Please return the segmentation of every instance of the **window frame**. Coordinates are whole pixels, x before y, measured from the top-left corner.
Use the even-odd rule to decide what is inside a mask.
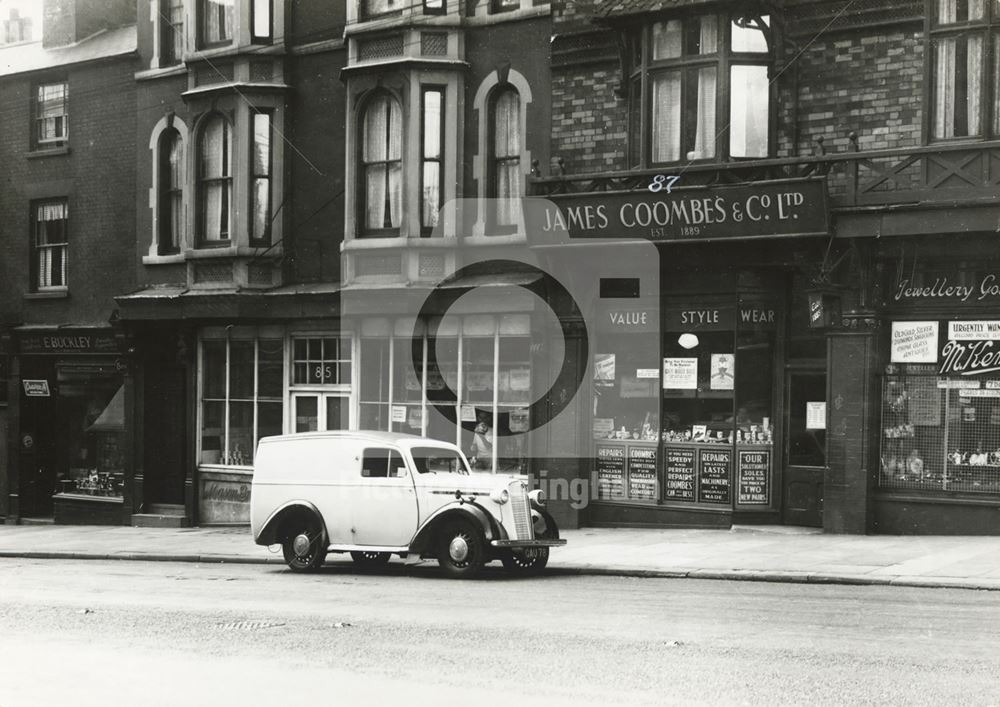
[[[730,161],[765,159],[773,156],[775,151],[775,112],[772,108],[775,88],[770,77],[774,65],[775,27],[773,15],[762,12],[754,13],[752,7],[736,8],[726,11],[721,10],[667,15],[655,18],[657,22],[681,21],[681,54],[677,57],[654,59],[652,50],[654,22],[647,23],[640,28],[625,30],[623,38],[623,81],[628,90],[628,162],[631,168],[652,168],[693,163],[707,164]],[[732,155],[730,116],[732,109],[732,70],[733,66],[762,66],[768,79],[768,94],[766,124],[766,147],[764,155],[748,157]],[[673,71],[680,72],[680,115],[678,160],[654,161],[652,138],[655,106],[653,100],[653,78]],[[691,104],[689,77],[696,77],[698,70],[715,66],[715,87],[714,154],[706,157],[688,158],[688,142],[697,133],[697,103]],[[738,18],[747,16],[766,17],[766,51],[734,51],[732,26]],[[686,45],[690,24],[705,17],[713,17],[716,21],[716,49],[715,53],[693,54]]]
[[[248,162],[249,197],[248,220],[249,242],[251,246],[260,247],[270,246],[272,242],[274,211],[274,126],[275,110],[268,108],[251,108],[249,115],[250,134],[249,144],[250,154]],[[259,116],[266,116],[268,124],[268,148],[266,174],[257,172],[255,154],[258,143],[258,135],[255,123]],[[267,206],[266,213],[267,221],[262,234],[258,234],[254,207],[257,193],[256,186],[259,181],[267,181]]]
[[[512,223],[499,223],[495,202],[490,207],[490,200],[499,201],[498,167],[500,162],[514,164],[520,168],[525,140],[525,126],[521,119],[523,105],[521,94],[517,87],[509,83],[495,85],[486,100],[487,117],[486,126],[487,130],[486,145],[487,150],[486,159],[486,187],[487,211],[486,226],[488,235],[508,235],[516,233],[518,228],[517,219]],[[517,97],[517,119],[520,136],[517,154],[500,158],[496,157],[497,133],[497,108],[499,101],[506,94],[512,94]],[[513,199],[522,198],[524,184],[522,180],[522,193],[508,198]]]
[[[32,126],[31,134],[32,138],[32,147],[37,150],[56,149],[64,148],[68,145],[69,137],[69,92],[68,79],[51,80],[39,81],[33,85]],[[62,87],[61,113],[56,115],[43,117],[41,113],[43,101],[41,94],[42,90],[49,87]],[[51,138],[42,136],[44,121],[61,119],[61,135]]]
[[[233,241],[233,191],[234,183],[232,166],[234,129],[233,123],[221,112],[216,111],[206,116],[199,126],[196,144],[197,148],[195,182],[196,180],[196,211],[197,215],[196,240],[197,248],[216,248],[229,246]],[[222,174],[216,177],[205,177],[204,173],[206,132],[214,119],[220,120],[223,126],[223,165]],[[226,238],[211,239],[207,238],[206,220],[208,216],[206,209],[206,189],[217,183],[222,184],[226,197],[226,206],[224,212],[220,213],[220,233],[226,233]],[[225,216],[226,229],[222,231],[221,216]]]
[[[30,202],[30,219],[31,227],[29,252],[30,264],[29,271],[30,283],[29,290],[34,293],[55,292],[68,292],[69,219],[69,200],[66,196],[34,200]],[[39,260],[41,246],[39,244],[40,224],[48,221],[61,221],[61,241],[47,243],[43,246],[48,250],[54,250],[58,249],[61,254],[61,284],[41,284],[42,278],[42,270]],[[39,219],[39,213],[43,208],[57,205],[63,207],[63,219]],[[51,271],[47,277],[51,282]]]
[[[423,0],[423,15],[442,15],[447,14],[447,10],[448,0]],[[432,7],[430,3],[439,3],[439,7]]]
[[[401,236],[405,209],[405,194],[403,188],[404,157],[406,153],[406,139],[405,116],[402,102],[397,96],[386,90],[378,90],[365,98],[359,107],[357,115],[358,136],[357,145],[357,212],[356,233],[358,238],[397,237]],[[398,164],[400,171],[400,203],[399,226],[372,228],[367,225],[368,193],[367,173],[370,166],[382,164],[386,169],[386,199],[389,195],[389,169],[391,164]],[[365,140],[366,134],[365,125],[369,110],[382,98],[388,102],[389,110],[386,123],[386,159],[381,161],[365,162],[366,145]],[[400,127],[399,143],[399,157],[395,159],[388,159],[392,123],[391,114],[394,105],[398,112]],[[391,212],[387,212],[389,216],[391,221]]]
[[[436,163],[438,167],[438,182],[437,187],[438,199],[437,208],[439,213],[444,201],[444,184],[446,123],[447,109],[447,89],[445,85],[425,84],[421,86],[420,135],[420,163],[419,167],[420,197],[420,211],[421,237],[428,237],[432,235],[435,225],[429,226],[425,224],[427,214],[425,212],[427,204],[424,198],[425,177],[424,168],[427,163]],[[440,96],[439,115],[438,148],[436,156],[428,156],[426,142],[427,134],[426,129],[427,109],[426,98],[429,93],[435,93]]]
[[[185,225],[183,212],[185,179],[184,141],[180,133],[176,128],[171,127],[162,131],[158,139],[157,150],[158,186],[157,203],[158,208],[157,219],[157,255],[168,255],[180,253]],[[176,169],[178,178],[176,187],[172,179],[174,166],[170,159],[172,145],[176,145],[180,153]],[[175,212],[173,208],[174,204],[179,204],[177,221],[175,224]]]
[[[251,0],[250,25],[250,36],[252,44],[272,44],[274,36],[274,0]],[[261,34],[257,32],[257,23],[262,5],[266,8],[267,34]]]
[[[983,17],[979,19],[942,23],[937,20],[937,12],[941,0],[927,0],[925,7],[924,41],[925,53],[924,84],[927,88],[925,92],[924,113],[925,144],[938,144],[952,142],[970,142],[1000,139],[1000,86],[995,85],[1000,78],[1000,10],[994,2],[984,0]],[[938,118],[935,104],[937,99],[935,55],[936,43],[941,40],[960,38],[967,39],[978,36],[982,43],[979,61],[980,74],[979,115],[979,130],[977,134],[941,136],[935,136],[935,124]]]
[[[521,8],[521,4],[520,0],[490,0],[489,10],[490,14],[498,14],[516,11]]]
[[[236,25],[236,0],[197,0],[197,36],[199,49],[203,49],[231,45],[234,40]],[[209,37],[208,32],[207,14],[213,2],[222,8],[228,8],[228,27],[229,35],[215,39]],[[227,19],[224,15],[222,19]]]
[[[183,0],[160,0],[159,17],[160,49],[160,66],[164,68],[181,64],[183,60],[185,45],[184,27],[185,23],[184,4]],[[172,19],[172,11],[179,8],[180,12],[180,21],[175,23]]]
[[[401,16],[403,7],[411,0],[401,0],[402,4],[399,8],[384,11],[377,13],[373,13],[369,11],[369,4],[373,0],[358,0],[358,6],[360,21],[366,21]]]

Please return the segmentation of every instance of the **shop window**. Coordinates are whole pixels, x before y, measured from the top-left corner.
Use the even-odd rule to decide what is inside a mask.
[[[929,28],[928,42],[931,70],[929,95],[932,139],[964,138],[1000,135],[1000,95],[995,84],[1000,72],[1000,14],[996,3],[988,3],[983,0],[929,0]]]
[[[248,338],[203,339],[201,343],[200,373],[201,389],[201,426],[200,463],[217,464],[232,466],[251,466],[258,439],[264,436],[280,434],[282,430],[283,366],[283,338],[246,337]]]
[[[256,43],[267,43],[272,40],[273,32],[273,0],[252,0],[252,5],[251,9],[252,15],[251,22],[252,34],[252,41]]]
[[[293,341],[292,378],[293,385],[349,385],[351,381],[351,343],[349,338],[331,337],[313,337],[303,338],[295,337]]]
[[[159,164],[158,251],[161,255],[179,252],[183,231],[183,198],[184,176],[183,145],[179,132],[172,128],[161,133],[158,158]]]
[[[68,249],[69,245],[68,228],[68,203],[64,200],[35,203],[32,207],[31,269],[32,275],[32,290],[38,292],[64,290],[68,287]]]
[[[499,233],[516,226],[519,200],[523,193],[520,159],[522,147],[521,103],[518,91],[509,84],[495,90],[489,101],[489,186],[487,196],[494,201],[490,214]]]
[[[628,62],[626,79],[630,95],[630,152],[632,165],[657,164],[724,158],[761,158],[769,156],[770,88],[768,76],[771,42],[769,16],[738,13],[730,16],[709,14],[657,21],[626,38]],[[643,102],[641,92],[644,85],[648,86],[648,100]]]
[[[272,204],[272,114],[268,111],[255,111],[251,113],[253,130],[252,139],[251,196],[251,244],[255,246],[266,246],[270,244],[271,238]]]
[[[401,162],[402,152],[402,122],[400,104],[388,93],[378,93],[367,101],[361,116],[362,133],[361,160],[360,166],[363,224],[361,235],[397,235],[402,216]]]
[[[421,185],[421,223],[423,235],[431,235],[434,227],[438,225],[439,214],[442,202],[444,129],[444,88],[424,88],[422,92]]]
[[[200,47],[208,47],[232,42],[233,35],[234,5],[235,0],[198,0],[198,12]]]
[[[54,82],[37,85],[35,89],[34,121],[35,125],[33,132],[35,148],[52,148],[65,146],[68,140],[68,84],[64,82]]]
[[[182,61],[184,53],[184,5],[183,0],[161,0],[160,7],[159,26],[161,31],[160,36],[160,64],[165,67],[175,65]]]
[[[943,377],[928,375],[889,375],[884,378],[882,390],[882,425],[880,486],[885,489],[900,489],[995,494],[1000,493],[1000,378]]]
[[[206,119],[201,129],[198,153],[198,207],[199,243],[203,246],[225,245],[230,240],[232,179],[231,165],[232,149],[231,124],[221,114],[213,114]]]

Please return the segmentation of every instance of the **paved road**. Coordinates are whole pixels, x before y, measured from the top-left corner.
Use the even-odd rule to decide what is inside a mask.
[[[0,706],[9,707],[56,705],[252,705],[477,704],[729,704],[1000,704],[1000,604],[995,593],[954,590],[572,576],[512,579],[498,571],[470,583],[442,580],[433,568],[360,573],[348,563],[333,564],[316,576],[294,575],[276,566],[0,559]]]

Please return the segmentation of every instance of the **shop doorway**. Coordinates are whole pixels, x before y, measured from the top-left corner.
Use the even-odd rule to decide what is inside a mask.
[[[786,396],[785,435],[782,517],[784,524],[814,527],[822,527],[824,476],[826,464],[826,373],[820,369],[786,370],[785,388]]]
[[[345,430],[350,429],[349,413],[350,409],[350,396],[342,393],[297,393],[292,396],[293,408],[294,432],[327,431]]]

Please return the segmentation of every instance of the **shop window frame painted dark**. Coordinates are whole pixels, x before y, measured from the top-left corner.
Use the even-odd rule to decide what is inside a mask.
[[[712,163],[769,158],[775,155],[776,90],[773,84],[774,47],[778,45],[774,17],[752,7],[745,7],[726,12],[710,12],[667,15],[646,23],[641,28],[624,30],[622,37],[623,82],[628,94],[629,163],[632,168],[646,168],[694,163]],[[756,66],[763,67],[768,85],[765,125],[766,143],[765,154],[757,156],[731,156],[731,93],[733,67]],[[653,160],[653,123],[652,78],[674,71],[681,73],[681,117],[677,160]],[[686,40],[692,23],[703,17],[714,17],[716,22],[716,52],[703,54],[691,52],[689,47],[683,47],[679,57],[653,59],[653,27],[655,22],[682,21],[682,45]],[[697,132],[697,105],[689,97],[691,89],[688,77],[697,77],[697,70],[715,66],[714,156],[687,158],[687,139]],[[763,32],[766,44],[766,51],[733,51],[732,25],[744,18],[752,19],[768,18]]]
[[[943,23],[937,20],[941,0],[926,0],[924,29],[925,41],[924,81],[925,89],[924,129],[926,144],[936,143],[980,141],[1000,137],[1000,87],[995,84],[1000,78],[1000,8],[992,2],[983,1],[983,17],[979,19],[969,19]],[[976,132],[968,131],[962,135],[936,135],[937,128],[936,49],[938,42],[956,39],[968,39],[978,37],[981,42],[979,62],[980,90],[978,117],[979,128]],[[955,109],[965,101],[956,95],[954,102]],[[953,114],[952,121],[957,119]]]

